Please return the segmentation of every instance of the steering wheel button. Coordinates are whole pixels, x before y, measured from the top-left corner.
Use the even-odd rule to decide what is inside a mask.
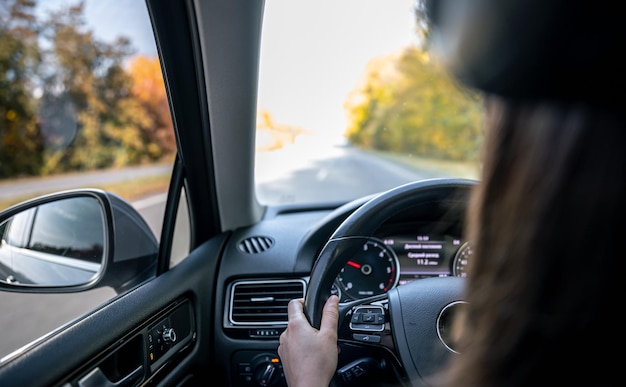
[[[384,330],[384,325],[382,324],[357,324],[351,323],[349,327],[353,330],[359,331],[376,332],[380,332]]]
[[[362,321],[365,323],[370,323],[375,321],[375,315],[372,313],[366,313],[362,315]]]
[[[360,313],[354,313],[354,314],[351,319],[351,323],[358,323],[362,322],[361,317],[362,314]]]
[[[353,339],[359,341],[363,342],[376,343],[380,343],[381,341],[381,337],[376,335],[360,334],[355,334],[357,333],[353,334]]]

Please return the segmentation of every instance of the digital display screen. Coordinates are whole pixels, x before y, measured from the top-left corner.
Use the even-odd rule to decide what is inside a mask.
[[[398,258],[400,267],[400,284],[419,278],[438,276],[447,276],[452,275],[452,262],[457,252],[461,246],[462,242],[459,238],[446,235],[424,234],[416,235],[400,235],[388,236],[383,239],[384,243],[394,251]]]

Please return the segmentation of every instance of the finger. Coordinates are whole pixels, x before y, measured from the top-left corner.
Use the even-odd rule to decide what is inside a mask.
[[[322,320],[320,326],[320,330],[327,330],[336,332],[338,324],[338,297],[335,295],[331,295],[324,305],[322,316]]]
[[[286,330],[282,332],[279,337],[279,345],[283,345],[285,344],[286,336]]]
[[[286,355],[284,352],[285,350],[286,352],[286,344],[282,343],[281,342],[277,350],[278,354],[281,359],[285,359]]]
[[[292,299],[288,304],[288,320],[290,321],[295,319],[304,317],[303,308],[303,299]]]

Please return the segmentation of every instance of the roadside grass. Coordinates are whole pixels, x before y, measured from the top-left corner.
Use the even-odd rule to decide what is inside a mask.
[[[98,185],[92,185],[88,187],[74,187],[77,188],[96,188],[111,192],[118,195],[126,200],[131,201],[154,194],[166,192],[169,186],[171,173],[163,173],[165,174],[151,176],[142,178],[135,178],[114,183]],[[44,191],[34,193],[28,196],[16,197],[10,199],[0,200],[0,211],[13,205],[27,200],[36,197],[51,193]]]
[[[442,160],[426,158],[410,155],[405,155],[396,153],[376,151],[371,152],[379,156],[416,170],[422,171],[426,171],[434,176],[442,177],[445,176],[459,178],[478,179],[480,174],[480,166],[478,162],[466,162]]]

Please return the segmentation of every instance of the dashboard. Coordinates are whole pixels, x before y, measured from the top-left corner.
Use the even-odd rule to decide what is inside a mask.
[[[422,194],[414,201],[412,192],[404,199],[401,195],[396,198],[408,202],[397,210],[381,211],[380,216],[366,219],[367,225],[358,222],[357,233],[342,233],[346,224],[371,200],[370,196],[350,202],[309,207],[299,205],[268,208],[261,222],[234,231],[225,242],[217,279],[216,298],[222,302],[221,312],[214,315],[214,325],[221,326],[223,334],[215,335],[215,351],[225,355],[218,359],[217,367],[228,371],[236,385],[255,386],[258,370],[275,369],[279,361],[276,350],[280,334],[287,328],[289,300],[303,298],[313,289],[312,274],[331,241],[345,241],[349,247],[338,261],[342,262],[334,279],[329,279],[330,292],[338,294],[345,305],[382,294],[396,287],[400,289],[410,282],[428,281],[430,277],[464,277],[473,251],[464,234],[465,215],[470,184],[465,184],[453,189],[439,190]],[[380,356],[376,348],[343,346],[339,362],[346,366],[356,358]],[[394,362],[392,356],[385,361]]]

